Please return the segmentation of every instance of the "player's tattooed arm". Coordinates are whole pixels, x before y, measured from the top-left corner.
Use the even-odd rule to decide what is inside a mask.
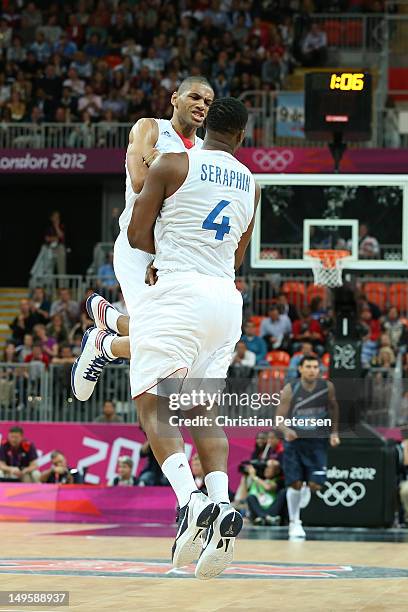
[[[328,407],[329,413],[331,420],[331,427],[330,442],[331,446],[336,446],[341,443],[338,434],[339,426],[339,408],[335,392],[335,388],[332,382],[328,380]]]
[[[242,234],[239,244],[235,253],[235,270],[238,270],[242,264],[245,254],[247,248],[251,239],[252,234],[254,226],[257,207],[260,199],[261,189],[258,184],[255,184],[255,190],[254,213],[252,219],[245,233]]]
[[[170,153],[161,155],[152,165],[148,173],[141,193],[137,197],[133,209],[132,216],[127,233],[129,244],[133,247],[149,253],[155,254],[154,233],[154,226],[165,199],[171,196],[183,184],[188,172],[188,157],[186,153]]]
[[[131,180],[132,188],[135,193],[139,193],[142,189],[149,167],[158,153],[154,146],[158,139],[159,133],[157,122],[153,119],[149,118],[142,118],[134,125],[129,135],[129,143],[127,151],[127,165]]]
[[[292,441],[296,439],[297,435],[295,431],[283,423],[280,423],[277,417],[287,418],[289,413],[291,400],[292,400],[292,389],[290,384],[286,384],[282,391],[279,404],[277,408],[275,416],[277,427],[283,434],[286,441]]]

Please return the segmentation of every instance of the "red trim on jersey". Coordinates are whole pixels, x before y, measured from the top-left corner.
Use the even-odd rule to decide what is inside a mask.
[[[189,139],[185,137],[180,133],[176,130],[175,131],[177,134],[181,139],[186,149],[190,149],[194,147],[194,142]]]

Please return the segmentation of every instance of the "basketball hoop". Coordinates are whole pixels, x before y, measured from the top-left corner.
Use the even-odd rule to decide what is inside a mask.
[[[305,253],[311,260],[311,264],[314,277],[314,283],[319,286],[323,286],[331,288],[342,286],[342,272],[345,262],[344,260],[350,256],[350,252],[346,250],[324,249],[314,249],[308,251]]]

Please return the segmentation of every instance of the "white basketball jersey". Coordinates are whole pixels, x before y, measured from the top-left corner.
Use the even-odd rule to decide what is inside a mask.
[[[154,147],[163,153],[170,153],[185,152],[186,148],[180,136],[174,129],[170,120],[160,119],[155,119],[158,125],[159,131],[159,137]],[[137,195],[133,190],[130,176],[127,165],[127,161],[125,161],[126,179],[125,204],[125,208],[119,219],[119,225],[121,230],[127,228],[130,222],[134,205]],[[203,140],[195,136],[195,143],[193,148],[202,148]]]
[[[165,200],[155,226],[156,255],[154,261],[159,275],[169,272],[192,271],[212,276],[234,278],[235,252],[242,235],[248,228],[254,214],[255,183],[254,178],[247,168],[227,152],[202,149],[188,151],[189,161],[189,170],[185,181],[175,194]]]

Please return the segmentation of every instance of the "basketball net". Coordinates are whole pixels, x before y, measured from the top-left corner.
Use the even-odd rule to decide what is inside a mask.
[[[306,252],[306,256],[310,259],[314,278],[315,285],[332,288],[342,286],[342,273],[346,258],[350,256],[350,252],[346,250],[322,249],[314,249]]]

